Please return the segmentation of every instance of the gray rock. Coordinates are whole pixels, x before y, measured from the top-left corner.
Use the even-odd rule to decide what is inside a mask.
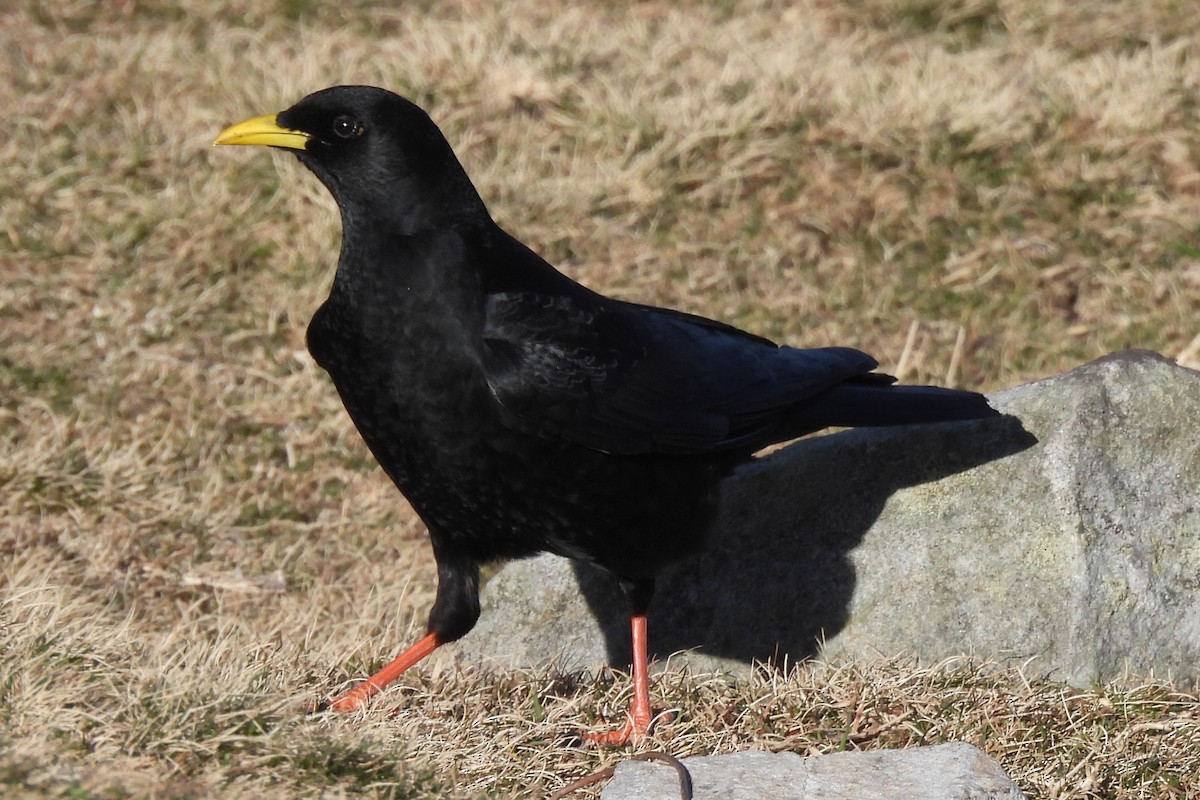
[[[1147,352],[1127,352],[1103,358],[1065,374],[995,394],[992,403],[1011,418],[895,429],[862,429],[803,440],[740,469],[723,486],[722,513],[705,550],[663,571],[650,613],[650,643],[655,652],[703,670],[744,670],[755,661],[795,662],[818,654],[825,660],[902,653],[933,659],[967,653],[1000,660],[1034,658],[1030,668],[1080,686],[1117,677],[1129,670],[1193,680],[1200,658],[1200,375]],[[612,578],[596,568],[546,556],[507,565],[485,587],[481,623],[456,649],[461,663],[585,668],[630,662],[625,606]]]
[[[902,800],[1023,800],[1024,796],[993,760],[972,745],[957,742],[943,745],[890,751],[846,752],[808,758],[789,753],[743,752],[725,755],[682,759],[693,780],[694,800]],[[678,775],[670,766],[654,762],[628,761],[618,764],[614,778],[601,794],[602,800],[669,800],[680,796]]]

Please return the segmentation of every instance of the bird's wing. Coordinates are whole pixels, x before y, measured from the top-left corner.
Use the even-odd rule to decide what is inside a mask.
[[[821,391],[869,372],[877,363],[866,354],[847,348],[797,349],[782,347],[717,322],[678,312],[611,301],[591,302],[577,297],[529,292],[501,292],[489,295],[485,329],[484,369],[493,395],[513,423],[544,435],[556,435],[600,450],[617,453],[693,453],[755,449],[794,435],[796,406]]]

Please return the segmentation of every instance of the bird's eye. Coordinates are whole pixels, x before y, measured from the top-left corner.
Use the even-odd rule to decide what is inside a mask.
[[[349,116],[339,116],[333,122],[333,130],[336,135],[341,138],[348,139],[359,136],[363,131],[362,125],[355,119]]]

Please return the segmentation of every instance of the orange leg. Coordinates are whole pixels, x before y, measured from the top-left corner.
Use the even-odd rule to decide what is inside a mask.
[[[368,700],[381,691],[408,669],[427,656],[442,644],[436,633],[430,632],[378,672],[332,701],[329,708],[344,712],[356,711],[365,706]]]
[[[652,716],[649,693],[647,630],[647,620],[644,614],[631,616],[631,624],[633,659],[633,699],[629,717],[622,728],[608,732],[583,734],[584,740],[612,746],[625,746],[631,741],[636,744],[643,740],[648,734]]]

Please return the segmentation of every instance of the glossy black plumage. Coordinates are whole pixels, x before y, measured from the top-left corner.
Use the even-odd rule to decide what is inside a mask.
[[[330,374],[352,419],[375,456],[428,526],[439,568],[439,593],[428,624],[440,644],[465,634],[478,618],[478,564],[547,551],[600,564],[622,580],[637,613],[644,610],[660,566],[703,545],[721,478],[763,446],[833,425],[884,425],[978,418],[996,414],[978,394],[944,389],[894,386],[870,356],[850,348],[792,349],[698,316],[608,299],[570,280],[496,225],[442,135],[421,109],[394,94],[370,87],[336,87],[309,96],[275,118],[279,128],[304,134],[303,145],[285,144],[329,187],[341,211],[345,235],[332,293],[309,325],[308,345],[317,362]]]

